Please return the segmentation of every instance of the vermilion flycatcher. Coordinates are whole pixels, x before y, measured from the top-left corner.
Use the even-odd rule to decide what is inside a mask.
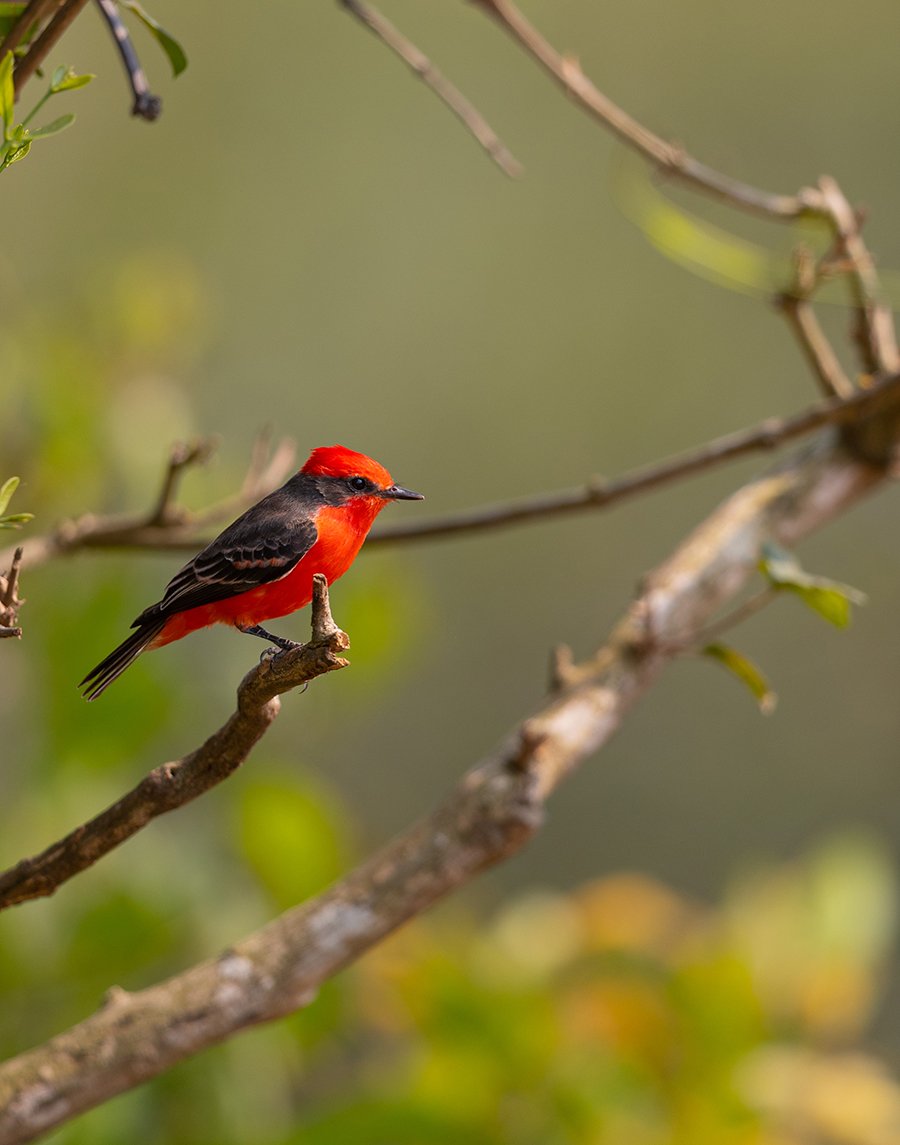
[[[420,500],[423,495],[395,484],[387,470],[368,456],[337,445],[315,449],[301,470],[282,486],[250,508],[189,562],[170,580],[162,600],[145,609],[131,625],[137,630],[102,661],[80,682],[89,701],[95,699],[144,651],[162,646],[213,623],[226,623],[285,649],[296,646],[295,642],[273,635],[260,626],[259,622],[291,613],[312,601],[312,574],[322,573],[331,584],[349,569],[379,512],[393,499]]]

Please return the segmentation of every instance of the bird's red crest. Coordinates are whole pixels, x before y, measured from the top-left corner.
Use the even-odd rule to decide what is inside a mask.
[[[368,478],[384,489],[393,483],[390,473],[378,462],[363,454],[339,445],[315,448],[302,468],[303,473],[315,476],[349,477],[358,475]]]

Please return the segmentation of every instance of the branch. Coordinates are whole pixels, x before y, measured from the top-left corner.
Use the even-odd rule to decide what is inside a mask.
[[[20,94],[22,88],[31,77],[86,4],[88,0],[64,0],[56,5],[57,9],[51,20],[33,42],[21,60],[17,62],[14,71],[14,84],[16,95]]]
[[[651,577],[604,647],[581,665],[558,663],[557,691],[535,714],[521,723],[496,751],[470,771],[432,815],[419,822],[322,895],[291,910],[218,956],[134,995],[114,987],[101,1011],[45,1044],[0,1066],[0,1145],[19,1145],[249,1026],[277,1018],[311,1003],[320,985],[399,926],[524,845],[542,825],[545,802],[561,781],[612,737],[630,708],[656,680],[663,669],[754,574],[763,542],[774,539],[788,548],[886,481],[888,473],[851,457],[835,435],[828,434],[727,499]]]
[[[769,418],[753,427],[720,437],[689,452],[633,470],[614,480],[593,479],[581,487],[533,495],[498,504],[482,506],[433,519],[389,526],[370,538],[366,545],[404,542],[495,529],[577,511],[605,509],[627,498],[707,470],[725,461],[756,452],[770,450],[830,423],[868,426],[882,402],[894,409],[900,404],[900,378],[900,374],[888,377],[867,390],[854,390],[849,397],[833,397],[785,419]]]
[[[781,221],[792,221],[804,216],[815,217],[827,223],[846,256],[845,269],[858,312],[858,341],[865,368],[871,374],[896,373],[900,363],[891,309],[881,300],[881,291],[874,261],[861,235],[861,214],[854,210],[833,177],[823,176],[815,188],[803,188],[794,196],[773,194],[731,178],[703,164],[646,128],[601,92],[582,71],[577,59],[559,54],[511,0],[471,0],[486,12],[587,112],[666,175],[680,180],[693,188],[737,207]]]
[[[133,96],[132,115],[150,121],[156,120],[162,112],[162,99],[151,92],[145,73],[126,27],[121,19],[115,0],[96,0],[99,10],[112,35],[122,60]]]
[[[349,639],[332,621],[325,578],[316,573],[312,606],[312,640],[307,644],[266,658],[246,675],[238,688],[236,712],[199,748],[181,759],[156,767],[137,786],[105,810],[35,856],[23,860],[0,875],[0,909],[52,894],[65,882],[88,867],[143,828],[155,817],[183,806],[230,776],[243,762],[280,712],[279,696],[323,674],[348,666],[340,654],[349,647]]]
[[[24,10],[0,43],[0,59],[9,51],[14,51],[22,41],[30,36],[34,28],[43,22],[50,14],[52,10],[60,4],[62,0],[30,0]]]
[[[364,0],[338,0],[343,6],[407,64],[411,69],[457,117],[504,173],[513,178],[522,174],[522,166],[509,151],[477,109],[434,66],[428,58],[409,40],[405,37],[376,9]]]
[[[24,549],[20,546],[14,550],[10,567],[8,572],[0,576],[0,638],[21,638],[22,630],[18,625],[18,610],[23,602],[18,593],[18,578]]]
[[[268,431],[258,436],[240,492],[203,510],[192,512],[176,505],[175,498],[180,480],[188,467],[205,462],[215,448],[214,439],[201,440],[187,445],[177,444],[171,452],[159,494],[152,509],[147,513],[104,516],[90,514],[63,523],[50,534],[33,538],[24,544],[24,565],[30,568],[62,555],[68,555],[85,548],[144,548],[159,551],[171,549],[196,549],[206,542],[198,540],[198,530],[220,521],[227,520],[279,486],[292,470],[295,463],[295,446],[289,438],[282,439],[268,458],[270,435]],[[0,567],[11,556],[9,551],[0,552]]]

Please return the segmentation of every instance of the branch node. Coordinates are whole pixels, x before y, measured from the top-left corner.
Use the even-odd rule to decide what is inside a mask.
[[[536,762],[535,757],[540,747],[547,740],[547,734],[535,719],[529,719],[522,724],[519,730],[516,746],[507,758],[508,769],[517,773],[523,773],[532,770]]]
[[[551,693],[557,693],[563,691],[573,680],[575,663],[571,647],[564,643],[560,643],[551,652],[549,689]]]

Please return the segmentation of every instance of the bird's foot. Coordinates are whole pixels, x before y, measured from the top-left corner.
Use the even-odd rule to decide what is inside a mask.
[[[259,625],[243,626],[238,625],[240,631],[269,641],[276,647],[273,649],[267,649],[263,656],[265,656],[270,653],[273,657],[278,651],[284,651],[302,647],[302,644],[282,637],[276,636]]]

